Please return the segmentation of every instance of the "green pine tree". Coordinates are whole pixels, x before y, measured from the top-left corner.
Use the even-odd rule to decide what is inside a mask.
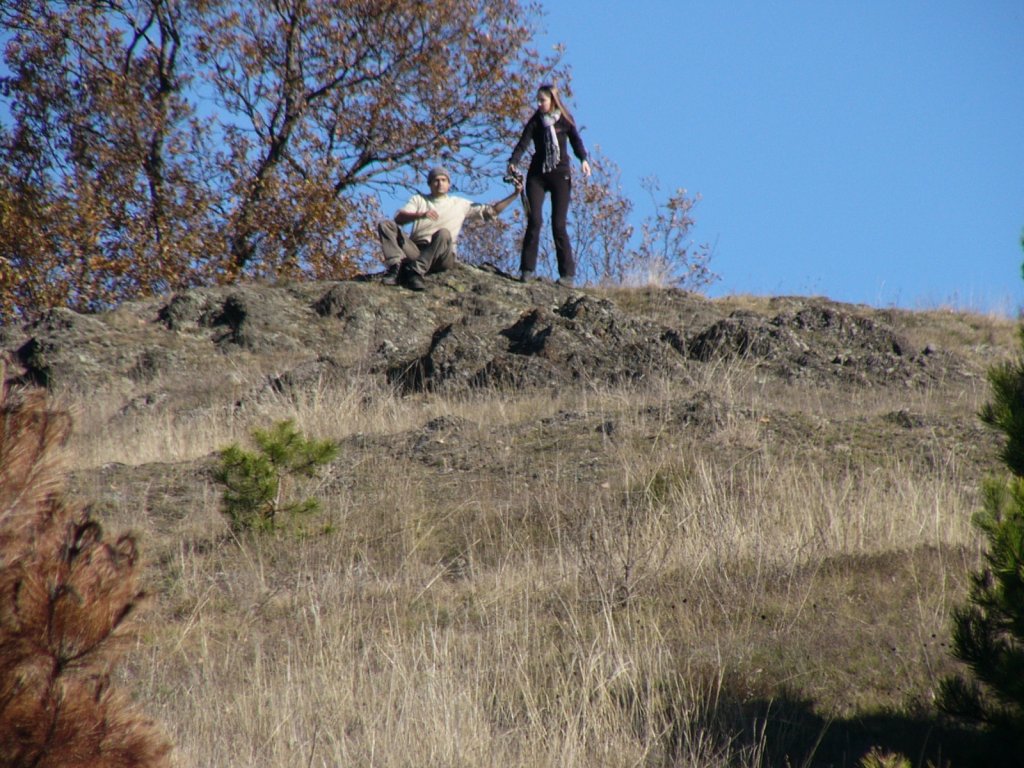
[[[1019,330],[1021,353],[1017,359],[991,368],[988,375],[993,397],[980,413],[982,420],[1006,437],[1000,456],[1010,473],[1005,477],[989,480],[984,487],[983,507],[972,520],[988,542],[980,569],[971,575],[969,603],[953,612],[953,653],[969,668],[970,676],[953,676],[942,681],[939,702],[944,711],[985,728],[1014,755],[1024,748],[1024,325]]]
[[[279,529],[283,515],[296,516],[316,511],[319,507],[318,500],[311,498],[288,501],[285,487],[289,479],[295,477],[314,478],[321,467],[334,459],[338,452],[338,445],[330,440],[321,441],[307,440],[295,427],[291,419],[277,423],[269,430],[254,429],[252,435],[259,453],[248,452],[235,443],[220,451],[221,459],[213,474],[215,480],[223,485],[222,510],[229,520],[232,530],[236,532],[248,531],[267,532]]]

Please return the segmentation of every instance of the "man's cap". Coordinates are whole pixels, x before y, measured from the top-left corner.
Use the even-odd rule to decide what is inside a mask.
[[[442,176],[451,180],[451,177],[447,170],[443,167],[438,166],[431,169],[428,173],[427,178],[429,184],[437,177]]]

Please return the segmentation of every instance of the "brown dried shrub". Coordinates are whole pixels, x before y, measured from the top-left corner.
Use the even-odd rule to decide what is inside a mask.
[[[65,498],[57,452],[71,431],[68,414],[51,409],[42,392],[0,394],[0,766],[137,768],[170,765],[170,744],[156,724],[133,707],[125,694],[111,687],[111,671],[127,636],[126,621],[144,598],[139,582],[137,548],[131,535],[122,535],[115,542],[105,541],[101,527],[88,510]]]

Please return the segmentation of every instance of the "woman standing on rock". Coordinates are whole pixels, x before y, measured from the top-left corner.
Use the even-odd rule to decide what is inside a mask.
[[[537,109],[525,125],[522,135],[512,153],[508,166],[509,174],[515,174],[520,160],[532,139],[534,150],[527,174],[525,189],[528,205],[526,230],[522,245],[520,281],[525,282],[533,278],[536,267],[541,227],[543,222],[542,209],[545,193],[551,193],[551,224],[559,271],[558,285],[573,287],[575,280],[575,263],[566,225],[571,193],[571,171],[567,144],[571,144],[573,152],[580,161],[584,176],[589,176],[591,172],[585,148],[572,115],[564,105],[555,86],[546,83],[537,90]]]

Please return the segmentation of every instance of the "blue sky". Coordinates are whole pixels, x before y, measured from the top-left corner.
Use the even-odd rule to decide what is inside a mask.
[[[791,1],[787,2],[551,0],[545,3],[539,49],[561,41],[573,75],[574,111],[588,146],[596,146],[621,169],[625,191],[639,206],[645,197],[639,180],[656,174],[664,191],[680,187],[703,197],[695,210],[694,239],[716,245],[711,267],[721,276],[710,295],[745,293],[769,295],[823,295],[841,301],[918,309],[944,307],[1015,314],[1024,304],[1020,239],[1024,223],[1024,0],[932,0]]]

